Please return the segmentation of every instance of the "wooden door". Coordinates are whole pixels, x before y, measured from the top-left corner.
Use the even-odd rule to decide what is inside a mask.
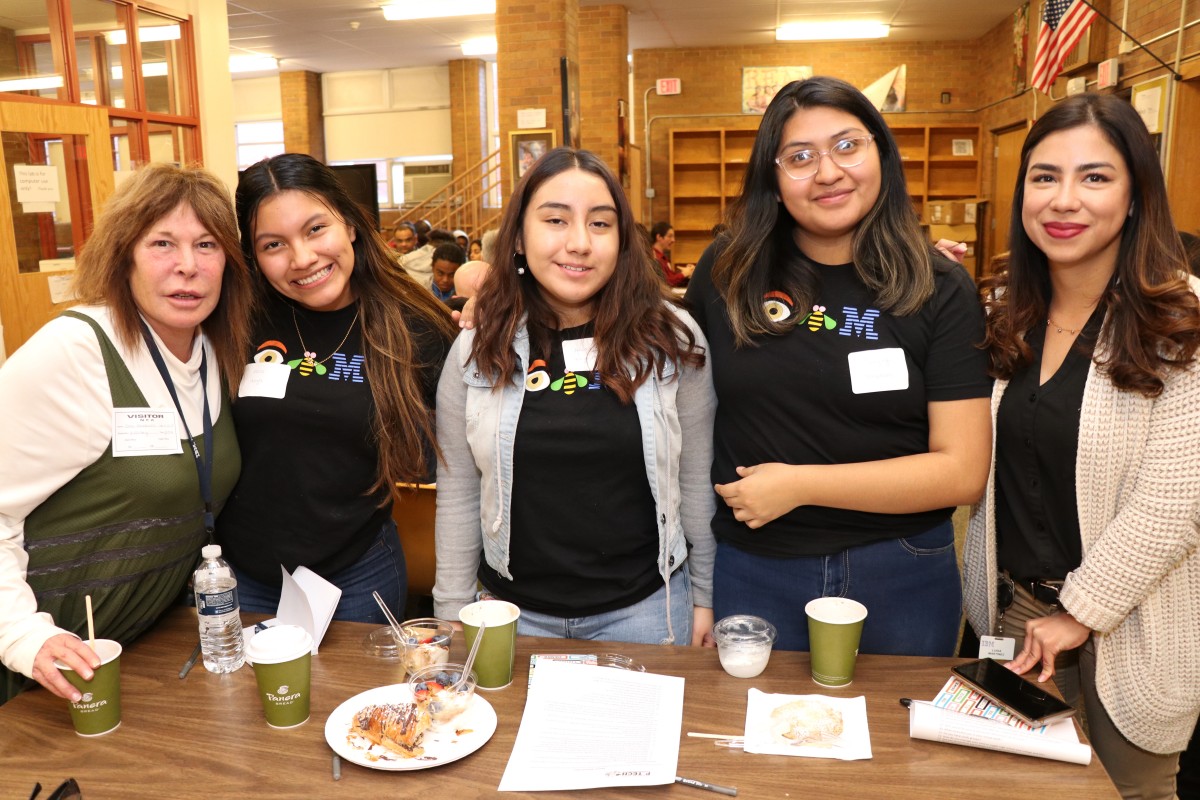
[[[61,295],[61,287],[68,283],[75,253],[91,231],[94,213],[113,192],[113,173],[107,112],[96,107],[0,100],[0,323],[3,327],[4,352],[11,353],[60,310],[71,305],[70,296],[60,296],[57,304],[52,299],[51,285]],[[28,171],[16,167],[40,167],[54,173],[37,186]],[[44,190],[53,185],[58,200],[45,202]]]
[[[1200,136],[1196,136],[1200,128],[1200,66],[1184,71],[1185,80],[1175,84],[1176,102],[1173,115],[1170,163],[1166,177],[1171,208],[1175,224],[1178,229],[1193,232],[1200,231],[1200,192],[1196,192],[1196,166],[1200,161]]]
[[[993,147],[994,163],[991,196],[991,234],[987,236],[986,253],[982,254],[978,269],[980,277],[991,273],[991,262],[995,255],[1007,251],[1014,189],[1020,167],[1020,154],[1028,129],[1028,122],[993,131]]]

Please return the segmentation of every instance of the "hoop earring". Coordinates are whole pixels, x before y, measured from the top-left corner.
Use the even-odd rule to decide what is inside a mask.
[[[514,253],[513,260],[517,268],[516,271],[518,275],[524,275],[526,271],[527,260],[523,254],[518,252]]]

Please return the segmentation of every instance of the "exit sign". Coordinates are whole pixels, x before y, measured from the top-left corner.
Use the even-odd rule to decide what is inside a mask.
[[[657,80],[657,95],[677,95],[681,93],[681,81],[677,78],[665,78]]]

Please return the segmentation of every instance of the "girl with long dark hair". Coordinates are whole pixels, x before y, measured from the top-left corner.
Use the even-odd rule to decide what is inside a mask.
[[[704,340],[692,319],[670,299],[620,186],[606,166],[590,152],[559,148],[541,157],[522,178],[507,206],[491,267],[477,297],[477,329],[462,332],[451,351],[439,385],[437,431],[444,458],[438,469],[436,613],[450,619],[475,598],[477,580],[487,593],[521,607],[518,629],[521,634],[658,643],[698,643],[712,627],[711,595],[713,495],[706,476],[710,464],[713,400]]]
[[[841,80],[821,76],[783,86],[766,109],[747,165],[744,187],[727,216],[728,230],[704,253],[685,298],[709,340],[717,398],[712,479],[721,498],[712,525],[718,544],[714,581],[714,615],[749,613],[765,617],[779,628],[778,648],[808,650],[805,603],[830,594],[854,598],[869,609],[860,650],[871,653],[951,655],[961,625],[961,596],[950,516],[955,506],[976,501],[985,483],[990,442],[986,398],[991,385],[978,344],[983,336],[982,314],[971,279],[962,268],[938,256],[924,237],[907,191],[899,150],[881,115],[861,92]]]
[[[1171,215],[1157,154],[1137,111],[1118,97],[1085,94],[1060,102],[1034,124],[1025,142],[1016,186],[1007,267],[985,286],[988,350],[996,383],[991,404],[996,434],[994,465],[983,502],[973,510],[965,552],[967,616],[977,634],[1013,637],[1016,657],[1008,666],[1019,674],[1035,669],[1041,682],[1053,677],[1066,699],[1085,711],[1091,743],[1125,798],[1174,798],[1176,765],[1200,714],[1200,420],[1200,304]]]
[[[434,392],[453,330],[445,307],[401,270],[365,212],[345,193],[331,169],[305,154],[285,154],[256,163],[242,174],[235,197],[243,250],[258,279],[263,309],[256,323],[248,373],[235,412],[245,467],[221,519],[217,537],[238,576],[242,610],[274,613],[280,594],[281,568],[308,567],[341,588],[342,596],[334,618],[386,622],[371,595],[376,589],[393,608],[404,608],[406,593],[405,562],[390,511],[396,483],[425,481],[432,470]]]

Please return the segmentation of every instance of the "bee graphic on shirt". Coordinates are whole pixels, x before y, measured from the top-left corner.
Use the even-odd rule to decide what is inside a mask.
[[[837,322],[832,316],[825,314],[826,306],[814,305],[812,312],[805,316],[798,324],[806,324],[808,328],[811,332],[817,332],[823,325],[827,330],[832,330],[836,328]]]
[[[527,371],[526,381],[525,386],[527,391],[536,392],[540,392],[550,385],[550,381],[546,362],[541,359],[535,359],[530,365]]]
[[[772,291],[765,294],[763,300],[764,310],[772,323],[780,323],[792,317],[795,303],[788,295],[780,291]]]
[[[313,352],[305,351],[304,358],[300,359],[296,359],[288,362],[288,366],[297,371],[301,377],[306,377],[310,375],[314,372],[321,377],[326,374],[328,370],[324,365],[315,361],[316,354]]]
[[[561,378],[551,383],[550,387],[552,391],[561,391],[568,396],[574,393],[577,389],[581,389],[587,387],[589,382],[587,377],[567,370]]]

